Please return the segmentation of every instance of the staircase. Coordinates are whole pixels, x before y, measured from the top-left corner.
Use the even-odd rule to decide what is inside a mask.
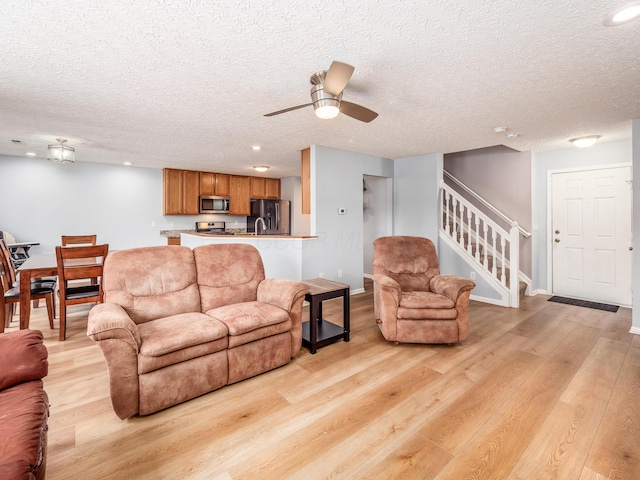
[[[441,186],[442,213],[441,218],[440,234],[465,261],[487,282],[503,295],[505,306],[518,308],[520,296],[527,289],[527,283],[521,280],[522,275],[519,270],[519,242],[521,236],[528,237],[530,233],[518,226],[517,222],[513,221],[451,175],[445,172],[446,176],[460,189],[466,193],[466,198],[443,180]],[[482,211],[468,197],[479,204],[508,228],[504,228]],[[517,272],[516,276],[510,273]]]

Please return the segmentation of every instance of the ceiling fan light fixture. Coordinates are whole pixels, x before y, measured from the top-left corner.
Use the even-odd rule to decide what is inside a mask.
[[[337,117],[340,111],[339,106],[335,105],[322,105],[318,106],[314,105],[315,111],[317,117],[323,119],[331,119]]]
[[[47,155],[47,159],[54,162],[61,163],[75,163],[75,150],[72,146],[65,145],[66,139],[61,138],[57,138],[56,141],[60,143],[48,145]]]
[[[593,145],[600,137],[600,135],[589,135],[591,136],[586,136],[574,138],[569,140],[573,145],[579,148],[587,148]]]

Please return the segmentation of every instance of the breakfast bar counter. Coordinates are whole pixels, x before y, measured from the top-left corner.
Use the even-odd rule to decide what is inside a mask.
[[[195,233],[182,233],[180,244],[193,248],[202,245],[216,243],[220,244],[227,243],[241,243],[253,245],[261,254],[267,278],[286,278],[299,281],[303,280],[303,258],[304,250],[309,247],[311,243],[317,240],[316,236],[263,235],[238,234],[232,235],[215,235]]]

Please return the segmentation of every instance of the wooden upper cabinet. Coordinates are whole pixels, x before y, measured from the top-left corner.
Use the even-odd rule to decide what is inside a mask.
[[[251,198],[262,199],[266,198],[271,199],[280,199],[280,186],[281,184],[280,179],[256,177],[250,177],[251,187]]]
[[[208,172],[200,172],[200,195],[206,196],[210,196],[215,195],[215,178],[216,174]]]
[[[199,206],[200,178],[199,172],[193,171],[170,169],[163,169],[163,215],[197,215],[199,212]]]
[[[310,148],[302,149],[301,156],[301,204],[302,214],[311,214],[310,201]]]
[[[213,196],[229,196],[229,176],[231,175],[209,172],[200,172],[200,195]]]
[[[215,195],[224,196],[230,196],[230,174],[225,174],[215,173]]]
[[[251,198],[261,199],[265,197],[265,178],[257,177],[250,177],[251,193]]]
[[[246,176],[240,176],[230,175],[229,182],[230,191],[229,195],[230,199],[230,215],[249,216],[250,214],[251,184],[250,177]]]
[[[280,179],[266,178],[265,181],[265,197],[271,199],[280,199],[281,193],[281,183]]]

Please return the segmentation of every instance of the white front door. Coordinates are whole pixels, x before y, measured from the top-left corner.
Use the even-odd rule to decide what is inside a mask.
[[[552,290],[555,295],[565,296],[621,305],[631,305],[631,264],[632,260],[631,241],[631,167],[616,167],[603,169],[553,174],[552,179]]]

